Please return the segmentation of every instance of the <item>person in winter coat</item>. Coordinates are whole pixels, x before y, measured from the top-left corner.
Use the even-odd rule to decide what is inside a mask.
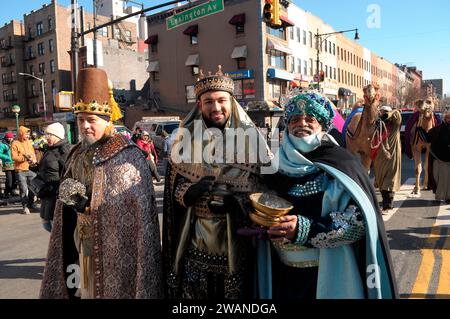
[[[34,196],[33,192],[29,191],[28,186],[31,180],[37,175],[29,169],[37,164],[35,152],[30,139],[30,129],[23,126],[19,127],[18,139],[13,142],[11,148],[12,160],[13,160],[17,179],[19,184],[20,194],[22,200],[23,212],[24,215],[30,214],[30,209],[35,209],[34,202]]]
[[[45,194],[40,194],[41,202],[41,207],[40,214],[43,226],[47,231],[51,232],[53,218],[60,181],[61,180],[66,159],[71,147],[65,138],[65,131],[63,125],[57,122],[47,126],[45,130],[45,136],[48,146],[39,164],[38,176],[45,182]]]
[[[136,144],[145,152],[147,153],[147,155],[146,160],[147,160],[149,164],[151,169],[152,175],[159,183],[160,181],[160,177],[157,171],[157,167],[156,166],[158,162],[158,158],[156,150],[153,142],[148,132],[144,131],[143,131],[142,135],[142,139],[138,139]]]
[[[13,191],[15,187],[16,181],[14,169],[14,162],[11,157],[11,145],[14,139],[14,135],[11,131],[5,134],[4,140],[0,142],[0,159],[2,163],[2,168],[4,172],[6,177],[4,194],[3,194],[6,199],[13,195]]]

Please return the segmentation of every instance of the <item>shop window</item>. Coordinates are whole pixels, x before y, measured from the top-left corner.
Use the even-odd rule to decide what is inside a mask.
[[[186,99],[187,103],[195,103],[196,101],[196,97],[194,89],[194,85],[190,85],[185,87],[186,89]]]
[[[198,44],[198,38],[197,34],[191,34],[190,37],[190,42],[193,46],[194,45]]]
[[[246,59],[247,58],[238,58],[236,59],[237,63],[237,68],[240,69],[245,69],[247,68]]]
[[[237,35],[246,33],[245,32],[245,25],[243,24],[238,24],[235,26],[236,34]]]
[[[159,72],[154,71],[156,72],[151,72],[151,76],[153,81],[159,81],[160,78],[159,73]]]

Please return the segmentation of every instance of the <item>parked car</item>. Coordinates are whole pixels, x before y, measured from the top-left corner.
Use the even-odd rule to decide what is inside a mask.
[[[147,131],[154,142],[155,148],[159,152],[164,149],[165,138],[163,135],[164,131],[170,136],[176,128],[178,128],[181,122],[178,116],[163,116],[159,117],[151,117],[143,118],[143,120],[136,122],[133,127],[133,131],[138,127],[145,131]]]
[[[413,111],[404,111],[401,113],[402,119],[400,131],[400,135],[402,150],[406,149],[405,148],[405,129],[409,119],[411,118],[414,113]]]
[[[159,152],[164,149],[164,145],[166,137],[164,136],[163,132],[166,132],[169,136],[173,133],[175,129],[179,128],[180,124],[181,121],[177,120],[178,121],[170,121],[157,123],[153,128],[154,130],[151,131],[150,134],[154,142],[155,147],[157,150]]]

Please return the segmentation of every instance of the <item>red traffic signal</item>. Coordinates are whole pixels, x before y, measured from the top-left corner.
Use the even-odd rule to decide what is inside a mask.
[[[265,21],[270,23],[272,21],[274,12],[273,0],[265,0],[265,4],[263,8],[263,16]]]

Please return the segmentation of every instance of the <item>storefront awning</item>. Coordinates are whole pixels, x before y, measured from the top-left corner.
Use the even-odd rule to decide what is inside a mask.
[[[247,46],[238,46],[240,47],[236,47],[233,49],[232,56],[231,54],[232,59],[243,58],[247,58]]]
[[[156,33],[155,35],[149,36],[144,42],[144,43],[149,45],[154,44],[156,44],[158,41],[158,36]]]
[[[197,35],[198,33],[198,25],[196,24],[197,25],[192,25],[187,28],[183,31],[183,34],[188,35]]]
[[[152,61],[148,63],[150,64],[149,65],[147,69],[147,72],[159,72],[159,61]]]
[[[185,66],[198,66],[199,64],[199,54],[195,54],[193,55],[189,55],[185,63]]]
[[[350,90],[342,87],[338,89],[338,95],[341,96],[351,96],[352,94],[351,90]]]
[[[290,20],[286,17],[284,16],[280,16],[280,20],[281,20],[283,25],[289,27],[291,27],[295,25],[295,23]]]
[[[241,13],[241,14],[234,15],[229,21],[230,24],[235,25],[244,25],[246,21],[246,17],[245,13]]]
[[[290,48],[286,47],[285,46],[270,39],[268,39],[267,42],[267,50],[276,50],[285,53],[289,55],[292,55],[292,51]]]

